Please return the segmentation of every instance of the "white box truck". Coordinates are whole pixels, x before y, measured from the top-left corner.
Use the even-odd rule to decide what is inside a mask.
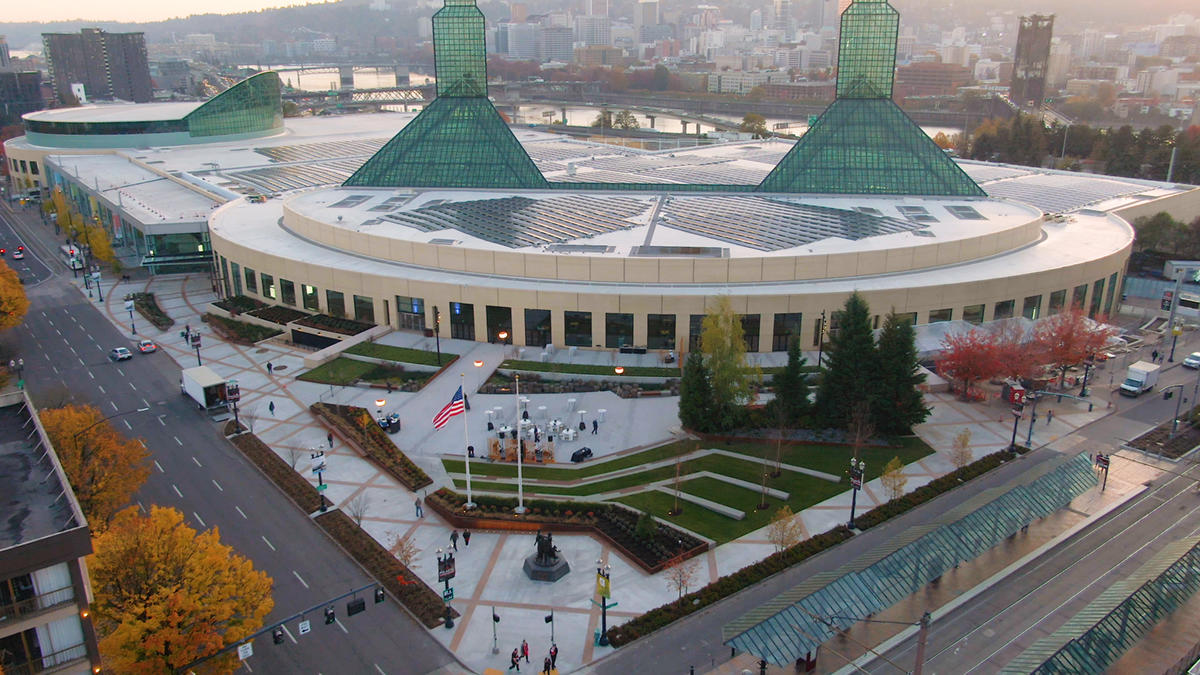
[[[1157,383],[1161,367],[1160,365],[1144,361],[1138,361],[1128,367],[1126,377],[1120,386],[1120,393],[1125,396],[1136,397],[1144,392],[1152,390]]]
[[[185,369],[181,371],[181,393],[189,397],[197,403],[199,407],[215,417],[224,414],[227,418],[229,407],[226,387],[227,381],[210,368],[205,366],[200,366]]]

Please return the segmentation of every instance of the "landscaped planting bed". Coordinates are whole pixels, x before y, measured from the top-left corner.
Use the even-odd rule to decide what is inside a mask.
[[[239,344],[250,345],[277,335],[281,335],[283,331],[240,321],[229,319],[209,313],[202,315],[202,320],[208,323],[225,340]]]
[[[307,313],[291,308],[277,305],[275,306],[267,306],[247,312],[252,316],[282,326],[293,321],[309,316]]]
[[[415,491],[433,483],[428,475],[395,446],[388,434],[380,427],[366,409],[350,406],[316,403],[311,406],[312,412],[339,431],[348,442],[357,446],[362,453],[408,488]]]
[[[297,376],[301,380],[326,384],[343,385],[351,385],[359,381],[365,381],[374,385],[391,386],[399,391],[412,392],[419,391],[437,373],[421,371],[407,371],[398,366],[389,366],[343,357],[339,357]]]
[[[318,314],[316,315],[306,315],[297,321],[299,325],[326,331],[349,335],[356,335],[372,328],[372,324],[339,317]]]
[[[267,307],[266,303],[244,295],[237,295],[222,299],[212,303],[217,307],[226,311],[233,315],[240,313],[248,312]]]
[[[669,379],[662,382],[623,382],[614,380],[544,379],[535,373],[521,374],[521,390],[523,394],[560,393],[582,393],[600,391],[610,391],[623,398],[636,398],[650,392],[654,395],[677,395],[679,379]],[[515,377],[496,370],[479,390],[480,393],[499,394],[513,393],[515,386]]]
[[[445,605],[440,595],[402,564],[378,542],[358,526],[344,512],[333,510],[315,517],[314,521],[386,588],[428,628],[436,627],[444,621]],[[459,616],[458,612],[452,610],[454,616]]]
[[[173,326],[175,322],[159,307],[154,294],[138,292],[126,295],[125,299],[134,301],[135,309],[158,329],[165,330]]]
[[[1178,427],[1172,436],[1172,420],[1167,421],[1129,441],[1128,445],[1148,453],[1156,454],[1173,459],[1177,459],[1190,452],[1200,445],[1200,430],[1195,425],[1200,406],[1182,414],[1179,419]]]
[[[513,513],[517,499],[475,495],[476,509],[465,510],[465,497],[444,487],[427,497],[426,503],[457,526],[475,528],[532,530],[592,531],[604,538],[649,573],[656,573],[682,554],[685,559],[706,551],[707,544],[685,532],[660,523],[654,523],[649,529],[649,537],[641,537],[637,535],[638,513],[613,504],[540,500],[526,500],[527,513],[520,515]]]
[[[266,475],[282,491],[304,512],[311,513],[318,510],[321,504],[320,494],[315,487],[306,480],[255,435],[250,433],[244,433],[230,439],[232,443]],[[226,428],[226,434],[234,432],[233,422],[229,421]]]

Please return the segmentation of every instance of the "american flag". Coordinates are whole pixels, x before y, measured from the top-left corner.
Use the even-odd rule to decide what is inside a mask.
[[[457,390],[451,401],[436,414],[433,419],[433,424],[436,429],[440,429],[448,422],[451,417],[465,413],[464,397],[461,385]]]

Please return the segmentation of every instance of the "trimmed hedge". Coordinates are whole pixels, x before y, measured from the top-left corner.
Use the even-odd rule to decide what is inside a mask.
[[[346,335],[356,335],[372,328],[374,324],[338,317],[320,314],[306,315],[296,321],[300,325]]]
[[[309,316],[306,312],[283,306],[276,305],[263,307],[247,312],[252,316],[275,324],[283,325]]]
[[[374,418],[363,408],[317,402],[309,408],[317,416],[338,429],[346,440],[358,446],[363,453],[409,489],[414,491],[432,484],[432,479],[397,447],[385,431],[379,427]],[[359,422],[365,414],[370,423],[364,428]]]
[[[212,303],[217,307],[235,315],[239,313],[250,312],[267,306],[266,304],[256,299],[243,295],[237,295],[222,299]]]
[[[174,325],[175,321],[168,316],[158,305],[154,293],[137,292],[128,294],[125,299],[134,301],[134,305],[138,312],[160,330],[165,330]]]
[[[845,525],[840,525],[822,534],[817,535],[721,578],[705,587],[678,600],[656,608],[608,631],[610,644],[621,646],[646,635],[673,622],[801,562],[850,538],[852,534]],[[907,494],[883,504],[855,519],[855,526],[864,529],[886,521],[995,468],[1012,456],[1006,450],[986,456],[964,467],[937,479]],[[1030,450],[1018,445],[1017,452],[1023,454]]]

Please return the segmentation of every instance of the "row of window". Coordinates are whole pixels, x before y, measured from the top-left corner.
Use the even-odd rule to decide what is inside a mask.
[[[618,348],[635,345],[634,313],[598,313],[568,310],[563,312],[562,344],[569,346]],[[222,256],[226,293],[237,295],[249,293],[290,306],[297,306],[297,288],[293,282],[232,263],[228,265]],[[448,320],[451,338],[477,340],[477,331],[474,304],[450,301],[444,314],[439,307],[431,307],[430,319],[437,324]],[[391,306],[395,308],[398,328],[423,331],[426,327],[426,304],[423,298],[394,296],[394,306],[385,299],[382,304],[384,313],[381,323],[391,325]],[[349,314],[344,293],[326,289],[325,294],[325,312],[334,316],[350,316],[359,321],[376,323],[374,297],[352,295]],[[677,314],[647,314],[647,349],[676,350]],[[770,351],[786,351],[791,341],[799,338],[803,328],[803,313],[774,313],[770,341]],[[544,346],[554,343],[550,309],[524,309],[525,345]],[[485,334],[488,342],[514,342],[512,307],[490,306],[484,308]],[[986,304],[969,305],[962,309],[961,320],[974,324],[1015,317],[1016,299],[994,303],[992,317],[986,317]],[[1097,280],[1093,285],[1088,314],[1094,318],[1103,307],[1105,315],[1111,313],[1119,274],[1113,273],[1110,278]],[[745,314],[741,318],[746,350],[752,352],[760,351],[762,314]],[[812,320],[812,347],[819,346],[823,327],[827,340],[840,329],[841,312],[830,313],[827,327],[819,317]],[[698,349],[703,329],[704,314],[690,314],[688,318],[688,350]],[[301,284],[298,304],[305,310],[321,312],[317,287]],[[1042,294],[1023,298],[1021,316],[1034,321],[1042,316]],[[1050,293],[1046,315],[1057,314],[1067,307],[1068,288]],[[1088,283],[1071,288],[1070,306],[1082,307],[1087,299]],[[953,307],[929,311],[928,324],[955,320]],[[603,344],[593,343],[593,321],[603,320]],[[900,319],[916,324],[919,318],[916,312],[898,315]],[[880,315],[873,318],[873,328],[880,328]]]
[[[39,170],[38,162],[34,160],[19,160],[14,158],[10,158],[11,165],[14,172],[27,173],[33,175],[39,175],[40,171]]]

